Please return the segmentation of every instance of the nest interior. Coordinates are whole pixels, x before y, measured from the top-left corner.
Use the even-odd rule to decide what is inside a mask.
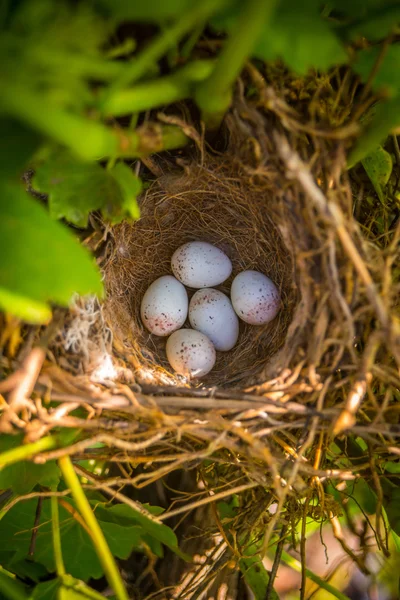
[[[284,343],[298,298],[292,243],[283,237],[280,228],[285,217],[282,196],[283,187],[279,183],[280,171],[271,163],[270,169],[259,176],[247,167],[249,162],[254,161],[254,148],[245,135],[240,139],[231,130],[228,150],[221,155],[205,153],[178,168],[164,167],[163,172],[144,194],[141,200],[141,219],[133,224],[125,223],[115,228],[112,251],[104,271],[109,300],[106,309],[110,326],[134,365],[136,381],[166,384],[176,381],[187,382],[184,378],[174,375],[165,357],[165,339],[149,334],[143,326],[140,317],[140,304],[146,289],[158,277],[172,273],[170,263],[172,254],[183,243],[196,240],[207,241],[222,249],[231,259],[233,266],[232,277],[218,288],[229,295],[230,285],[234,276],[244,269],[255,269],[269,276],[279,288],[281,295],[281,309],[277,317],[265,326],[250,326],[241,321],[239,341],[230,352],[218,352],[216,366],[202,383],[222,387],[236,385],[244,386],[255,383],[266,366]],[[187,290],[190,297],[196,290]]]

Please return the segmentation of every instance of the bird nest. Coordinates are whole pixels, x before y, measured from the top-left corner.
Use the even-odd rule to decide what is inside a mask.
[[[400,233],[398,223],[388,236],[378,237],[373,227],[378,215],[367,205],[357,206],[366,181],[350,181],[345,160],[349,129],[307,127],[271,89],[264,89],[252,104],[239,98],[224,123],[224,150],[208,149],[191,126],[184,124],[185,131],[195,139],[197,150],[145,164],[155,173],[140,199],[141,220],[96,231],[89,243],[96,248],[107,292],[103,307],[93,300],[78,299],[51,343],[51,352],[36,385],[36,392],[61,405],[57,410],[41,406],[36,418],[26,421],[26,438],[33,441],[54,427],[80,427],[85,438],[69,447],[41,454],[41,461],[69,452],[77,459],[94,458],[134,466],[134,471],[101,484],[105,494],[126,502],[126,495],[113,489],[131,485],[135,499],[150,501],[144,491],[173,472],[197,471],[191,489],[177,497],[157,501],[169,509],[155,520],[171,522],[180,515],[234,495],[238,500],[237,513],[229,529],[235,532],[235,548],[222,530],[217,560],[212,553],[199,570],[170,597],[189,598],[194,589],[206,589],[217,569],[240,559],[246,544],[261,541],[261,555],[278,531],[283,543],[301,518],[335,519],[340,510],[326,489],[326,482],[356,480],[359,467],[376,492],[380,518],[383,496],[372,455],[376,450],[382,458],[395,452],[398,429],[399,334],[394,315],[399,288],[395,267]],[[234,275],[242,269],[255,269],[269,276],[281,291],[282,305],[277,319],[263,327],[241,326],[239,343],[231,352],[220,353],[215,369],[202,381],[188,382],[172,372],[165,358],[165,339],[149,335],[140,320],[140,304],[145,290],[157,277],[170,273],[170,259],[177,246],[194,239],[213,243],[231,257]],[[351,428],[352,435],[365,438],[369,446],[362,463],[352,447],[340,442],[340,436]],[[89,419],[71,415],[79,405],[89,410]],[[337,435],[339,454],[324,451]],[[218,517],[204,529],[221,533]],[[385,538],[377,526],[378,544],[385,548]],[[172,585],[171,572],[161,582]],[[220,288],[228,292],[230,280]],[[319,506],[317,518],[313,498]]]

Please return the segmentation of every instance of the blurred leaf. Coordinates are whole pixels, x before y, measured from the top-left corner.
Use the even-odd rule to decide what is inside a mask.
[[[68,230],[60,224],[52,221],[45,209],[39,202],[31,198],[17,185],[0,182],[0,254],[2,258],[0,269],[0,307],[14,315],[26,320],[40,322],[49,317],[51,313],[47,303],[52,301],[66,306],[75,292],[81,294],[95,293],[102,296],[102,285],[100,275],[91,257]]]
[[[142,188],[142,182],[126,164],[119,161],[109,172],[115,179],[118,183],[121,196],[121,201],[120,205],[121,209],[121,215],[120,220],[122,220],[126,215],[136,220],[140,218],[140,210],[137,202],[137,198]],[[118,219],[115,213],[118,212],[111,206],[111,217],[115,223]],[[102,211],[105,212],[105,207]]]
[[[397,0],[392,0],[386,3],[386,7],[382,1],[378,0],[368,3],[371,5],[369,11],[367,6],[357,8],[357,4],[361,4],[361,0],[357,0],[357,2],[350,2],[343,0],[343,4],[347,4],[348,8],[353,9],[353,15],[358,17],[356,21],[345,28],[347,39],[355,39],[360,37],[364,37],[371,41],[376,41],[384,38],[398,26],[400,21],[400,7]]]
[[[125,164],[119,163],[112,169],[106,170],[97,163],[82,161],[66,149],[57,149],[37,168],[33,181],[33,187],[38,191],[49,195],[49,208],[52,218],[57,219],[64,218],[79,227],[87,227],[89,212],[100,209],[110,219],[117,222],[126,217],[138,218],[139,214],[136,197],[141,188],[141,182]]]
[[[0,118],[0,136],[1,140],[0,151],[0,177],[8,178],[17,175],[21,175],[26,164],[41,142],[41,135],[15,120],[11,118]]]
[[[400,488],[391,488],[390,495],[386,495],[384,504],[389,523],[394,532],[398,535],[400,535]]]
[[[311,68],[325,70],[333,65],[347,62],[347,55],[331,23],[321,16],[319,2],[312,0],[305,0],[300,4],[295,0],[286,0],[279,3],[276,12],[265,25],[263,32],[255,46],[254,56],[264,60],[282,59],[289,67],[300,74],[304,74]],[[241,1],[234,0],[227,6],[223,12],[213,19],[212,23],[216,29],[231,32],[240,13]]]
[[[87,585],[82,581],[74,578],[68,574],[61,577],[40,584],[36,586],[31,597],[31,600],[83,600],[87,599],[96,600],[96,599],[101,600],[105,597]]]
[[[300,74],[304,74],[311,68],[326,70],[331,66],[347,62],[347,55],[329,22],[320,16],[318,3],[309,0],[300,4],[295,0],[288,0],[280,3],[276,15],[266,27],[261,38],[256,45],[255,54],[259,59],[270,60],[277,58],[283,59],[289,67]]]
[[[372,80],[372,88],[375,90],[384,90],[387,94],[392,95],[400,91],[400,78],[398,72],[398,67],[400,63],[400,44],[392,44],[386,50],[380,59],[382,48],[381,46],[376,46],[365,49],[359,52],[353,65],[353,69],[360,77],[364,83],[368,81],[371,73],[379,60],[379,66]]]
[[[7,466],[0,471],[0,489],[5,489],[10,488],[16,493],[20,495],[26,494],[32,491],[35,486],[39,484],[53,490],[57,489],[60,478],[60,471],[55,461],[50,461],[44,464],[37,464],[26,461],[23,461]]]
[[[376,192],[381,203],[385,206],[385,197],[383,191],[383,189],[386,185],[391,175],[393,167],[393,162],[390,154],[380,146],[375,151],[369,154],[362,160],[362,164]]]
[[[400,97],[395,97],[384,102],[379,103],[376,107],[375,114],[357,141],[348,158],[348,168],[351,168],[366,156],[375,150],[385,139],[391,131],[400,125]]]
[[[136,0],[133,2],[128,2],[125,0],[97,0],[97,4],[104,8],[119,21],[128,19],[133,21],[152,22],[161,22],[167,19],[179,17],[184,12],[190,8],[193,4],[192,0]]]
[[[241,559],[239,562],[240,569],[247,584],[253,593],[256,600],[265,600],[270,577],[269,573],[264,566],[261,557],[257,554],[258,546],[254,544],[246,549],[246,557]],[[271,600],[279,600],[279,597],[273,588],[268,597]]]
[[[394,474],[400,473],[400,462],[389,461],[384,464],[384,470],[388,472]]]

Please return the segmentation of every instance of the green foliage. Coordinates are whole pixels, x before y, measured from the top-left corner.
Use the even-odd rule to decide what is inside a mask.
[[[51,153],[41,165],[37,168],[33,182],[33,187],[38,191],[49,195],[49,211],[52,218],[57,219],[63,218],[79,227],[87,227],[89,213],[96,210],[102,210],[103,214],[115,222],[127,217],[139,218],[139,211],[136,198],[141,188],[141,182],[125,164],[121,163],[116,164],[112,169],[105,169],[95,162],[82,161],[67,150],[57,149]]]
[[[105,536],[113,555],[119,558],[127,558],[133,550],[139,551],[143,548],[142,543],[153,539],[162,543],[179,553],[176,536],[170,528],[163,524],[151,521],[125,505],[110,506],[106,504],[95,503],[95,515]],[[104,572],[97,555],[91,538],[81,524],[64,506],[60,504],[59,509],[61,542],[64,564],[68,573],[79,579],[86,581],[91,578],[100,578]],[[12,570],[13,566],[26,558],[30,546],[37,503],[36,499],[32,499],[18,503],[8,511],[0,522],[0,537],[3,545],[11,555],[0,557],[5,559],[4,566]],[[46,499],[43,503],[36,540],[34,553],[32,559],[43,566],[50,572],[55,572],[55,565],[52,544],[51,514],[50,501]],[[74,513],[75,504],[68,498],[68,505]],[[159,551],[159,545],[155,544],[155,548]],[[153,507],[156,512],[158,507]]]
[[[266,595],[268,588],[270,576],[263,564],[257,552],[258,549],[256,545],[250,545],[246,550],[246,557],[239,560],[239,565],[245,581],[253,593],[256,600],[263,600],[267,597]],[[268,597],[272,600],[279,600],[277,593],[272,589]]]
[[[41,137],[38,133],[22,124],[16,120],[0,117],[0,137],[1,141],[0,148],[0,179],[6,179],[20,175],[28,161],[38,147],[41,141]]]
[[[102,286],[98,272],[91,258],[68,231],[59,224],[51,220],[43,206],[28,196],[19,185],[0,182],[0,252],[2,259],[0,274],[0,307],[11,312],[20,317],[33,322],[47,320],[51,314],[48,302],[56,302],[64,305],[68,304],[73,293],[87,294],[92,293],[102,294]]]
[[[393,166],[392,156],[380,145],[375,151],[369,154],[362,160],[362,164],[377,194],[379,199],[384,206],[385,203],[384,188],[388,182],[392,172]]]

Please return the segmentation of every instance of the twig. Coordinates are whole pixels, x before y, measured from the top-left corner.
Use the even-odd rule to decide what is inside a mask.
[[[41,514],[43,502],[43,495],[37,499],[38,500],[36,508],[35,516],[31,539],[28,554],[29,556],[33,556],[35,549],[36,541],[38,530]]]

